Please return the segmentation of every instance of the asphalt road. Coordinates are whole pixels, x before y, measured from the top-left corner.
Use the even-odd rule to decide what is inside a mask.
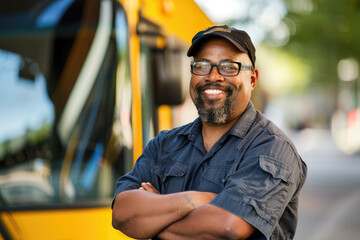
[[[360,154],[354,155],[347,155],[337,149],[334,143],[330,132],[326,130],[313,130],[306,130],[300,133],[291,136],[302,157],[308,166],[308,177],[301,194],[299,210],[299,221],[295,240],[337,240],[341,239],[352,240],[360,240]]]

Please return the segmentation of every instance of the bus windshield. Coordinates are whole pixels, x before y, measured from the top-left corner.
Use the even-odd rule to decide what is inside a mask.
[[[28,57],[32,55],[39,59],[44,59],[38,51],[30,52],[35,46],[27,45],[26,55],[13,51],[15,44],[10,49],[0,46],[0,208],[18,209],[72,207],[103,206],[110,206],[115,187],[116,179],[132,169],[133,156],[131,116],[131,83],[128,56],[128,37],[126,17],[121,4],[108,1],[99,2],[100,15],[94,15],[89,7],[68,0],[61,17],[52,18],[55,23],[35,26],[50,28],[51,37],[42,39],[53,41],[43,46],[54,46],[53,50],[46,52],[54,54],[46,57],[48,66]],[[81,16],[88,14],[90,23],[67,17],[66,11],[82,11]],[[50,14],[44,13],[39,15],[39,20]],[[69,28],[70,21],[75,21],[74,27]],[[26,44],[40,44],[35,41]],[[98,49],[103,49],[99,55]],[[68,31],[63,31],[61,26]],[[56,25],[56,29],[51,28]]]

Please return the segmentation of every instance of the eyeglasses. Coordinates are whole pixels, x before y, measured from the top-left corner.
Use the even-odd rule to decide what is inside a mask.
[[[203,76],[209,75],[213,67],[216,66],[218,71],[220,75],[227,77],[237,76],[239,73],[241,69],[252,70],[253,70],[253,66],[243,65],[239,62],[231,62],[225,61],[227,62],[221,62],[217,64],[215,64],[205,61],[192,61],[191,64],[191,72],[196,75]]]

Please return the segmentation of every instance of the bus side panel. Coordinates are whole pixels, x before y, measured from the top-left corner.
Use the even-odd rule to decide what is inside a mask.
[[[57,239],[85,239],[90,240],[131,239],[112,227],[111,220],[111,208],[95,208],[93,209],[81,209],[59,210],[17,211],[10,214],[6,213],[1,213],[1,219],[5,224],[13,239],[40,240]],[[14,222],[16,222],[17,226],[14,226]]]

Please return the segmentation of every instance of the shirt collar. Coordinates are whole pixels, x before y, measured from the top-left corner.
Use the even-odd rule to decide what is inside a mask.
[[[201,132],[202,127],[202,123],[199,117],[195,119],[192,124],[188,125],[188,127],[185,127],[179,134],[179,136],[188,136],[188,139],[192,141],[196,138],[196,136],[200,134]]]
[[[251,126],[255,120],[257,113],[256,109],[255,109],[253,104],[250,100],[248,104],[248,105],[238,120],[234,125],[230,131],[230,134],[237,136],[241,138],[244,138],[246,134],[249,130]]]
[[[246,134],[249,130],[255,119],[257,114],[253,104],[250,100],[246,108],[238,120],[234,125],[229,132],[231,134],[237,136],[241,138],[244,138]],[[194,120],[193,124],[189,125],[190,126],[185,128],[178,134],[181,135],[185,136],[187,135],[190,140],[193,141],[197,135],[201,133],[202,125],[202,123],[199,117],[198,118]]]

